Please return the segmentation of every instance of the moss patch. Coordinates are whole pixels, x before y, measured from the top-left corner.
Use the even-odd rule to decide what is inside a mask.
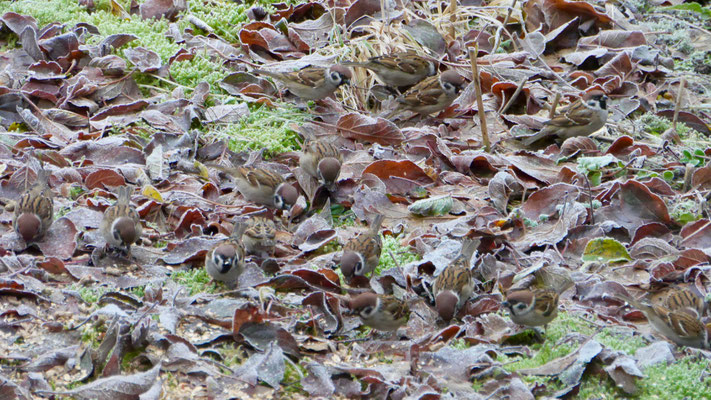
[[[217,289],[217,285],[212,280],[204,268],[194,268],[184,271],[176,271],[171,275],[171,279],[184,286],[189,290],[189,294],[193,295],[197,293],[214,293]]]

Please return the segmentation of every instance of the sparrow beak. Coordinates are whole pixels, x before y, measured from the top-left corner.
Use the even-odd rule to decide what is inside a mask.
[[[510,303],[507,301],[505,301],[501,303],[501,306],[506,308],[510,308]]]

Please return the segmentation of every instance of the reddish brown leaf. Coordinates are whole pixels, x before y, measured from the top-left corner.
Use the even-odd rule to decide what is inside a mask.
[[[87,188],[91,190],[96,188],[103,189],[109,187],[113,187],[122,186],[126,184],[125,179],[113,169],[103,169],[94,172],[88,175],[85,179],[84,183]]]
[[[404,140],[404,136],[397,126],[392,122],[382,118],[374,118],[366,115],[355,113],[349,113],[339,118],[337,125],[340,134],[344,137],[351,139],[374,143],[394,145],[400,144]]]

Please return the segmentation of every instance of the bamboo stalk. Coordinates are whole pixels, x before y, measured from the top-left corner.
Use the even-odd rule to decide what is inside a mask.
[[[482,96],[482,92],[480,79],[477,62],[478,52],[478,43],[475,43],[475,49],[469,48],[469,54],[475,87],[478,111],[483,144],[486,152],[490,152],[490,141],[489,139],[485,113]]]

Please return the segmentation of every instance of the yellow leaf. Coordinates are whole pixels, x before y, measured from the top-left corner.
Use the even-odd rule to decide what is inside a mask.
[[[142,189],[142,194],[147,197],[152,199],[158,202],[163,202],[163,200],[162,196],[158,190],[154,187],[151,185],[145,185]]]

